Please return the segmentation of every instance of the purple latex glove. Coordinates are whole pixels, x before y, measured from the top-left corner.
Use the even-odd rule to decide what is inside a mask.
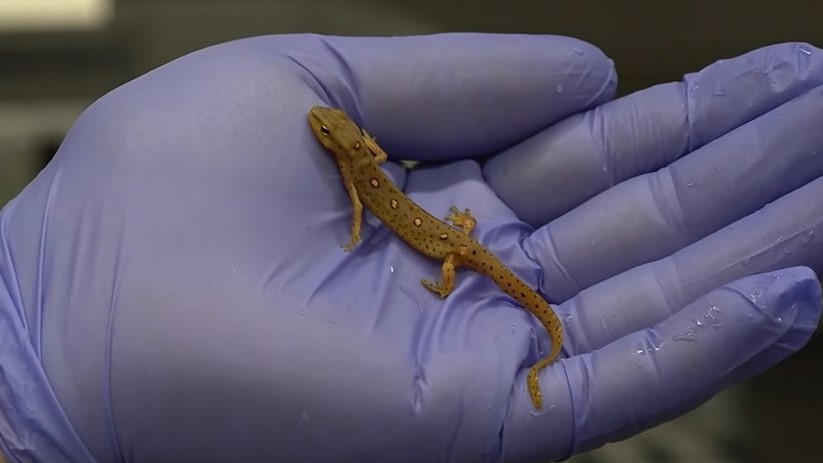
[[[461,34],[402,38],[264,37],[227,43],[183,57],[109,93],[79,117],[52,164],[3,210],[0,220],[0,377],[0,442],[13,461],[85,462],[256,461],[515,461],[556,459],[635,433],[685,412],[730,384],[750,378],[802,347],[818,323],[822,294],[813,270],[823,266],[823,165],[819,120],[823,61],[812,47],[782,44],[712,66],[681,84],[662,86],[610,103],[616,79],[610,61],[589,44],[562,37]],[[476,237],[553,302],[567,328],[564,358],[541,373],[545,409],[534,413],[525,386],[526,370],[550,345],[538,322],[481,275],[461,270],[454,294],[441,301],[418,283],[439,274],[439,263],[416,254],[368,214],[361,244],[348,254],[339,249],[348,239],[352,208],[333,161],[309,131],[306,113],[316,103],[343,108],[376,137],[393,160],[455,161],[406,173],[387,162],[387,170],[413,199],[439,217],[452,205],[470,208],[479,220]],[[503,152],[483,166],[468,158]]]

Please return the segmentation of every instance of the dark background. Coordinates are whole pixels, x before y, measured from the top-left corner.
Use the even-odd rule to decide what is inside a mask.
[[[126,81],[183,54],[219,42],[260,34],[303,32],[351,35],[396,35],[457,31],[548,33],[573,36],[594,43],[615,60],[621,95],[658,83],[679,80],[684,73],[696,71],[718,59],[732,57],[771,43],[800,40],[816,45],[823,43],[823,5],[809,1],[753,2],[693,0],[689,2],[579,0],[567,4],[548,1],[428,0],[113,0],[107,22],[95,28],[0,28],[0,206],[13,196],[48,161],[76,116],[98,97]],[[731,426],[742,434],[722,459],[702,461],[822,462],[818,438],[823,411],[823,345],[818,336],[802,352],[753,381],[723,395],[733,397],[733,413],[715,402],[674,423],[697,423],[687,429],[709,428],[728,415],[734,416]],[[633,453],[620,450],[644,438],[640,436],[607,455],[584,457],[579,461],[640,462],[676,461],[658,451]],[[682,435],[686,430],[668,434],[649,434],[663,447],[677,443],[669,435]],[[709,437],[700,437],[695,445],[709,447]]]

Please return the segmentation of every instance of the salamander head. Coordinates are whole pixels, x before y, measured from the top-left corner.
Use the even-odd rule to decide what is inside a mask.
[[[309,122],[313,131],[324,147],[337,154],[344,152],[351,156],[355,156],[363,153],[362,139],[363,135],[359,127],[350,120],[342,110],[316,106],[309,111]]]

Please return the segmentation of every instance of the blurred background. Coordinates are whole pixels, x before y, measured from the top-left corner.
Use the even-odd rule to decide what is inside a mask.
[[[305,32],[348,35],[399,35],[459,31],[547,33],[573,36],[594,43],[616,61],[621,95],[658,83],[680,80],[683,74],[696,71],[718,59],[731,57],[765,45],[786,41],[804,41],[820,46],[823,33],[816,13],[823,13],[823,4],[797,0],[778,2],[693,0],[689,2],[579,0],[567,3],[527,0],[504,2],[487,0],[211,0],[0,0],[0,205],[5,204],[48,162],[76,117],[97,98],[121,84],[183,54],[219,42],[261,34]],[[635,437],[574,458],[574,462],[646,463],[691,462],[709,463],[794,461],[803,462],[821,461],[816,437],[823,417],[823,346],[819,334],[803,351],[757,379],[728,391],[686,416]]]

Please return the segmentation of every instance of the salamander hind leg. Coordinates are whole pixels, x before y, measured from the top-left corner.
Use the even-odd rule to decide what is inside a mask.
[[[444,298],[452,292],[454,287],[456,275],[456,268],[454,263],[455,257],[453,254],[446,257],[441,267],[442,279],[440,282],[436,282],[424,279],[420,281],[422,285],[442,298]]]
[[[457,227],[461,227],[464,233],[469,234],[473,231],[477,223],[475,219],[468,208],[462,211],[454,206],[451,206],[449,214],[446,216],[446,220],[450,222]]]

